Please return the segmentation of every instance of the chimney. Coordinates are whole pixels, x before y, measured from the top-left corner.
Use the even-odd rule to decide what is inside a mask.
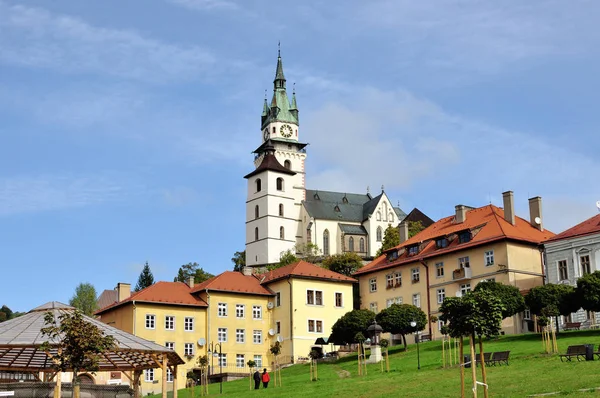
[[[246,276],[252,276],[253,272],[253,271],[252,267],[251,267],[246,266],[242,267],[242,274]]]
[[[514,225],[515,225],[514,201],[514,196],[512,191],[507,191],[503,193],[504,217],[506,221]]]
[[[543,227],[542,218],[542,201],[541,197],[537,196],[536,197],[530,198],[529,201],[530,221],[531,225],[541,231],[544,231]]]
[[[402,221],[399,226],[399,230],[400,242],[401,243],[405,242],[409,237],[408,222],[406,221]]]
[[[128,283],[118,283],[116,288],[117,292],[117,301],[120,302],[130,297],[131,293],[131,285]]]
[[[466,207],[463,205],[458,205],[456,206],[455,207],[455,217],[456,223],[461,223],[465,222],[466,218]]]
[[[193,275],[188,277],[188,286],[191,288],[195,287],[194,286],[194,277]]]

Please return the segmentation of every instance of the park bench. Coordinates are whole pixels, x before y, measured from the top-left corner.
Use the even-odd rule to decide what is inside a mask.
[[[502,365],[500,364],[504,363],[509,366],[509,357],[510,351],[501,351],[499,352],[495,352],[491,354],[491,357],[488,363],[488,365],[490,365],[494,366],[497,364]]]
[[[424,334],[420,335],[420,341],[422,342],[427,341],[431,341],[431,335],[429,334]]]
[[[488,353],[490,352],[482,354],[484,355],[484,361],[486,365],[490,365],[490,362],[492,353]],[[480,354],[477,354],[476,357],[476,362],[478,365],[482,363],[481,362]]]
[[[13,396],[15,395],[15,392],[13,391],[0,391],[0,397]]]
[[[572,346],[568,346],[566,354],[560,354],[560,358],[562,363],[565,358],[566,360],[567,361],[571,361],[573,357],[576,357],[578,361],[585,360],[586,356],[586,349],[585,345],[574,345]]]
[[[579,330],[581,326],[581,323],[579,322],[567,322],[564,327],[564,330]]]

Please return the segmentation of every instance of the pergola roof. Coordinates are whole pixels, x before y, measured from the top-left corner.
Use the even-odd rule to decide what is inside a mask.
[[[33,372],[47,372],[53,369],[52,355],[56,354],[57,350],[52,348],[48,353],[39,349],[41,344],[48,340],[47,336],[42,335],[41,329],[45,327],[44,317],[46,313],[52,312],[58,324],[60,315],[75,310],[75,308],[58,302],[50,302],[34,309],[22,316],[0,323],[0,370],[7,370]],[[114,350],[103,353],[99,365],[99,371],[119,371],[138,370],[161,367],[160,362],[163,356],[167,356],[169,366],[183,364],[184,362],[175,351],[138,337],[103,323],[85,315],[84,319],[99,328],[106,335],[114,336],[116,346]]]

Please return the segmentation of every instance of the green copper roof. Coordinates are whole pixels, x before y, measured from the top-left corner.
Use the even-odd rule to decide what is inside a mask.
[[[286,81],[284,75],[281,56],[278,56],[276,71],[274,82],[274,91],[270,106],[266,107],[266,101],[263,107],[263,113],[261,119],[261,129],[265,127],[268,124],[275,121],[299,125],[298,112],[294,93],[291,105],[287,94],[285,84]]]
[[[283,70],[282,60],[280,56],[278,56],[276,71],[276,75],[275,78],[274,83],[277,83],[278,81],[282,82],[281,86],[283,87],[281,88],[285,88],[285,81],[286,81]]]

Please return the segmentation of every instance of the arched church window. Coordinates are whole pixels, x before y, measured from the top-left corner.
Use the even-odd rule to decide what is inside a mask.
[[[390,213],[389,216],[389,220],[390,222],[394,222],[394,218],[393,213]]]
[[[261,180],[259,177],[255,182],[256,186],[256,192],[260,192],[262,187]]]
[[[384,214],[387,218],[388,211],[386,210],[388,209],[387,204],[385,201],[383,204],[383,216]],[[387,221],[387,219],[384,219],[384,221]]]
[[[255,219],[259,218],[259,207],[257,204],[255,207]]]
[[[327,256],[330,254],[329,243],[329,231],[327,230],[326,229],[323,233],[323,253],[326,257]]]
[[[276,127],[274,127],[272,128],[273,134],[276,134]]]
[[[376,219],[377,221],[381,221],[381,212],[378,211],[376,214]]]
[[[279,191],[283,191],[284,189],[284,182],[283,178],[279,177],[276,181],[276,189]]]
[[[259,230],[257,226],[255,229],[255,240],[256,242],[259,238]]]
[[[280,226],[280,239],[285,239],[285,233],[283,225],[281,228]]]
[[[379,226],[376,231],[376,241],[381,242],[382,240],[382,228]]]
[[[354,239],[355,238],[351,237],[349,239],[349,250],[350,252],[354,252]]]
[[[287,169],[291,169],[291,164],[290,160],[285,160],[284,165],[285,168]]]
[[[284,215],[284,206],[283,204],[279,204],[279,216],[283,217]]]
[[[365,242],[364,238],[360,238],[359,244],[360,252],[362,253],[366,252],[365,249]]]

